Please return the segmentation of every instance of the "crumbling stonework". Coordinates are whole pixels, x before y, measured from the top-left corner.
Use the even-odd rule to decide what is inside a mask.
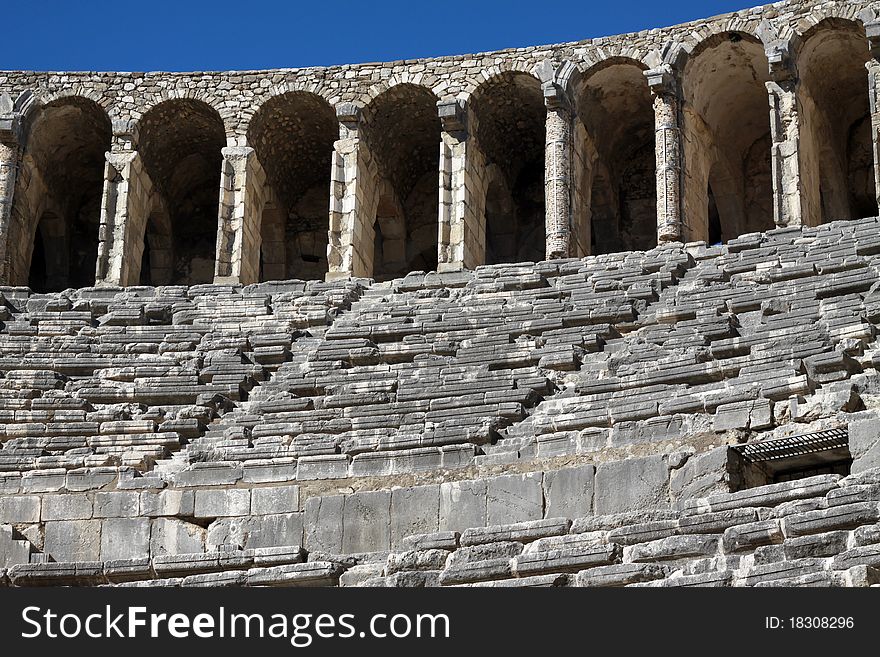
[[[0,585],[265,586],[868,586],[880,584],[880,347],[880,221],[877,216],[876,4],[863,2],[780,3],[685,25],[580,43],[420,61],[296,70],[191,74],[0,73],[0,490]]]

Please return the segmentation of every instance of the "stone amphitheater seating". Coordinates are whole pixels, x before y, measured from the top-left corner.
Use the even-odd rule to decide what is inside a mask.
[[[746,235],[716,247],[674,244],[647,251],[534,263],[481,266],[472,272],[414,273],[393,281],[275,282],[245,286],[88,288],[38,296],[25,288],[0,288],[0,550],[3,584],[253,585],[868,585],[880,582],[880,444],[867,428],[877,423],[880,394],[876,325],[880,318],[880,223],[874,218]],[[852,476],[824,475],[730,492],[726,444],[782,437],[847,426],[855,462]]]

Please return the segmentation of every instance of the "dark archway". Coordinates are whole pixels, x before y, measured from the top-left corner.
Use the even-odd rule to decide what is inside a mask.
[[[369,149],[375,161],[378,178],[373,203],[373,277],[377,280],[388,280],[416,270],[436,270],[438,261],[438,214],[439,208],[438,169],[441,127],[437,112],[437,97],[428,89],[414,84],[400,84],[389,89],[373,99],[364,111],[365,134]]]
[[[586,130],[586,143],[579,145],[588,161],[594,160],[584,184],[591,185],[589,210],[591,231],[594,238],[590,252],[596,254],[635,250],[646,250],[656,246],[656,162],[654,144],[654,117],[652,101],[642,63],[618,57],[604,63],[595,70],[588,73],[580,88],[577,101],[577,112]]]
[[[490,79],[477,88],[470,99],[477,122],[476,136],[479,147],[485,157],[487,167],[496,166],[504,182],[486,178],[483,202],[486,242],[484,246],[485,262],[492,263],[544,260],[546,245],[544,190],[544,159],[546,112],[540,82],[529,74],[518,72],[505,72]]]
[[[770,127],[766,83],[769,79],[769,66],[763,45],[756,37],[744,33],[730,32],[715,35],[698,45],[689,58],[683,72],[685,176],[684,205],[689,232],[684,238],[690,240],[725,241],[745,233],[769,230],[774,227]],[[710,230],[710,214],[716,212],[711,218],[718,223]]]
[[[27,129],[24,151],[23,171],[18,177],[9,236],[10,283],[30,285],[37,292],[59,291],[66,288],[92,286],[95,281],[105,154],[110,148],[112,134],[110,121],[104,110],[92,100],[81,97],[68,97],[51,102],[39,110]],[[38,262],[32,262],[37,235],[41,241],[42,255],[37,254]]]
[[[338,136],[338,123],[333,107],[320,96],[306,92],[290,92],[271,98],[263,104],[250,122],[247,137],[266,173],[267,183],[272,192],[263,213],[261,227],[261,280],[297,279],[321,279],[328,270],[327,256],[331,161],[333,145]]]
[[[816,209],[814,222],[875,216],[877,211],[868,88],[868,75],[865,64],[870,54],[863,26],[853,22],[827,18],[809,30],[803,37],[797,56],[797,65],[801,80],[800,96],[802,111],[802,167],[818,172],[812,179],[812,188],[806,190]]]
[[[214,275],[222,149],[227,144],[223,122],[216,110],[203,102],[191,99],[175,99],[162,102],[150,109],[140,120],[138,146],[146,169],[161,198],[159,202],[167,210],[172,249],[168,256],[171,261],[169,281],[174,284],[195,284],[211,282]],[[157,249],[150,243],[151,283],[159,284],[151,278],[156,266]],[[145,232],[145,239],[149,240],[149,226]]]

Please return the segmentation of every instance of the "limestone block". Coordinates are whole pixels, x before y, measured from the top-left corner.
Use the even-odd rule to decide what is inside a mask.
[[[752,550],[758,546],[781,543],[783,539],[782,528],[779,520],[773,519],[745,523],[729,527],[723,532],[722,545],[725,552],[731,553],[743,550]]]
[[[41,512],[42,521],[63,520],[82,520],[91,518],[93,511],[91,499],[85,494],[61,494],[57,495],[44,495]]]
[[[41,500],[40,496],[34,495],[18,495],[14,496],[4,496],[0,497],[0,524],[6,523],[14,524],[36,523],[40,521],[41,504]]]
[[[251,514],[256,515],[291,513],[299,511],[299,486],[278,486],[262,488],[252,488],[251,493]]]
[[[668,506],[667,492],[669,483],[669,472],[664,458],[660,455],[601,464],[596,469],[595,514],[611,514],[640,509],[663,508]]]
[[[665,578],[670,570],[661,564],[648,564],[625,563],[594,567],[577,572],[576,585],[582,587],[596,587],[623,586],[639,582],[646,582]]]
[[[120,517],[104,519],[101,526],[101,539],[100,560],[105,561],[146,558],[150,556],[150,544],[151,520],[147,518],[134,518]]]
[[[685,534],[700,533],[720,533],[732,526],[755,522],[758,518],[758,510],[751,508],[743,508],[713,513],[708,513],[689,516],[684,516],[678,520],[679,533]]]
[[[208,549],[217,549],[225,545],[237,546],[244,549],[269,548],[299,546],[303,544],[303,513],[279,513],[245,517],[221,518],[210,524],[207,531],[206,544]]]
[[[609,531],[606,540],[624,545],[631,545],[663,539],[679,533],[678,520],[660,520],[623,526]]]
[[[673,500],[684,500],[727,491],[726,472],[728,456],[728,447],[718,447],[707,452],[691,455],[681,467],[673,470],[670,475],[670,490]]]
[[[146,491],[139,493],[140,514],[147,517],[175,516],[184,517],[192,517],[195,512],[195,491],[183,489],[167,489],[156,492]]]
[[[496,525],[480,528],[468,528],[461,534],[460,545],[466,546],[503,541],[510,541],[527,542],[551,536],[566,534],[572,523],[567,519],[544,519],[546,520],[527,521],[502,525]]]
[[[390,549],[390,515],[391,493],[387,491],[371,491],[355,493],[345,496],[343,507],[342,522],[343,530],[342,553],[369,552]]]
[[[601,544],[603,545],[585,546],[545,551],[541,552],[526,552],[513,558],[513,573],[519,577],[546,573],[575,572],[593,566],[611,564],[618,560],[620,555],[620,547],[615,544]]]
[[[392,488],[391,493],[390,530],[390,548],[395,549],[402,547],[404,538],[416,534],[430,534],[438,531],[440,511],[440,485],[435,485],[406,488]]]
[[[435,549],[429,549],[427,550],[417,550],[398,553],[393,553],[389,555],[386,563],[385,570],[386,575],[391,575],[399,571],[443,570],[448,556],[447,550]]]
[[[99,492],[94,495],[93,514],[95,518],[130,518],[139,515],[139,494],[134,491],[118,491],[114,492]],[[121,559],[127,557],[118,557]]]
[[[716,535],[692,534],[690,535],[674,536],[626,547],[623,551],[623,558],[625,562],[636,562],[657,561],[698,557],[716,554],[720,538]]]
[[[543,500],[542,473],[528,473],[520,475],[508,475],[487,479],[487,509],[486,522],[490,525],[499,525],[532,520],[540,520],[543,516]]]
[[[682,509],[684,516],[699,513],[715,512],[744,507],[773,507],[790,501],[811,498],[824,495],[830,490],[837,487],[840,475],[818,475],[812,477],[743,490],[737,492],[712,495],[706,498],[698,498],[685,502]]]
[[[543,492],[546,503],[544,514],[546,518],[571,518],[587,515],[592,512],[595,481],[595,469],[593,465],[544,472],[543,481]]]
[[[783,579],[788,579],[813,574],[825,569],[825,559],[809,558],[758,565],[754,566],[743,573],[739,579],[740,584],[746,586],[753,586],[761,582]]]
[[[834,556],[847,550],[849,533],[845,531],[833,531],[827,533],[811,535],[787,539],[783,542],[783,550],[785,558],[790,560],[813,557],[825,557]]]
[[[471,527],[481,527],[487,525],[487,480],[481,479],[452,482],[446,482],[440,485],[440,531],[462,531]]]
[[[180,554],[204,552],[207,531],[200,526],[174,518],[159,518],[152,521],[150,544],[150,556]]]
[[[873,418],[850,422],[848,427],[849,433],[849,448],[853,458],[851,473],[860,473],[872,468],[880,467],[880,419]]]
[[[101,535],[101,521],[95,520],[61,520],[45,522],[45,535],[44,552],[49,555],[57,562],[96,561],[100,559]]]
[[[341,520],[343,516],[344,496],[340,495],[333,496],[318,496],[307,499],[304,506],[304,537],[302,545],[310,552],[318,551],[332,553],[342,553],[343,528]]]
[[[880,516],[880,511],[877,503],[857,503],[837,506],[785,516],[783,528],[786,537],[792,537],[824,532],[837,529],[849,529],[860,525],[876,523]]]

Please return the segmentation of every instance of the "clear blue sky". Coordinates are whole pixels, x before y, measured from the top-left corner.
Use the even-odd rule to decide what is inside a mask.
[[[3,5],[0,69],[141,71],[148,70],[219,70],[281,68],[392,60],[476,52],[577,40],[664,26],[753,6],[748,0],[606,0],[602,1],[494,0],[310,0],[270,1],[254,0],[10,0]]]

